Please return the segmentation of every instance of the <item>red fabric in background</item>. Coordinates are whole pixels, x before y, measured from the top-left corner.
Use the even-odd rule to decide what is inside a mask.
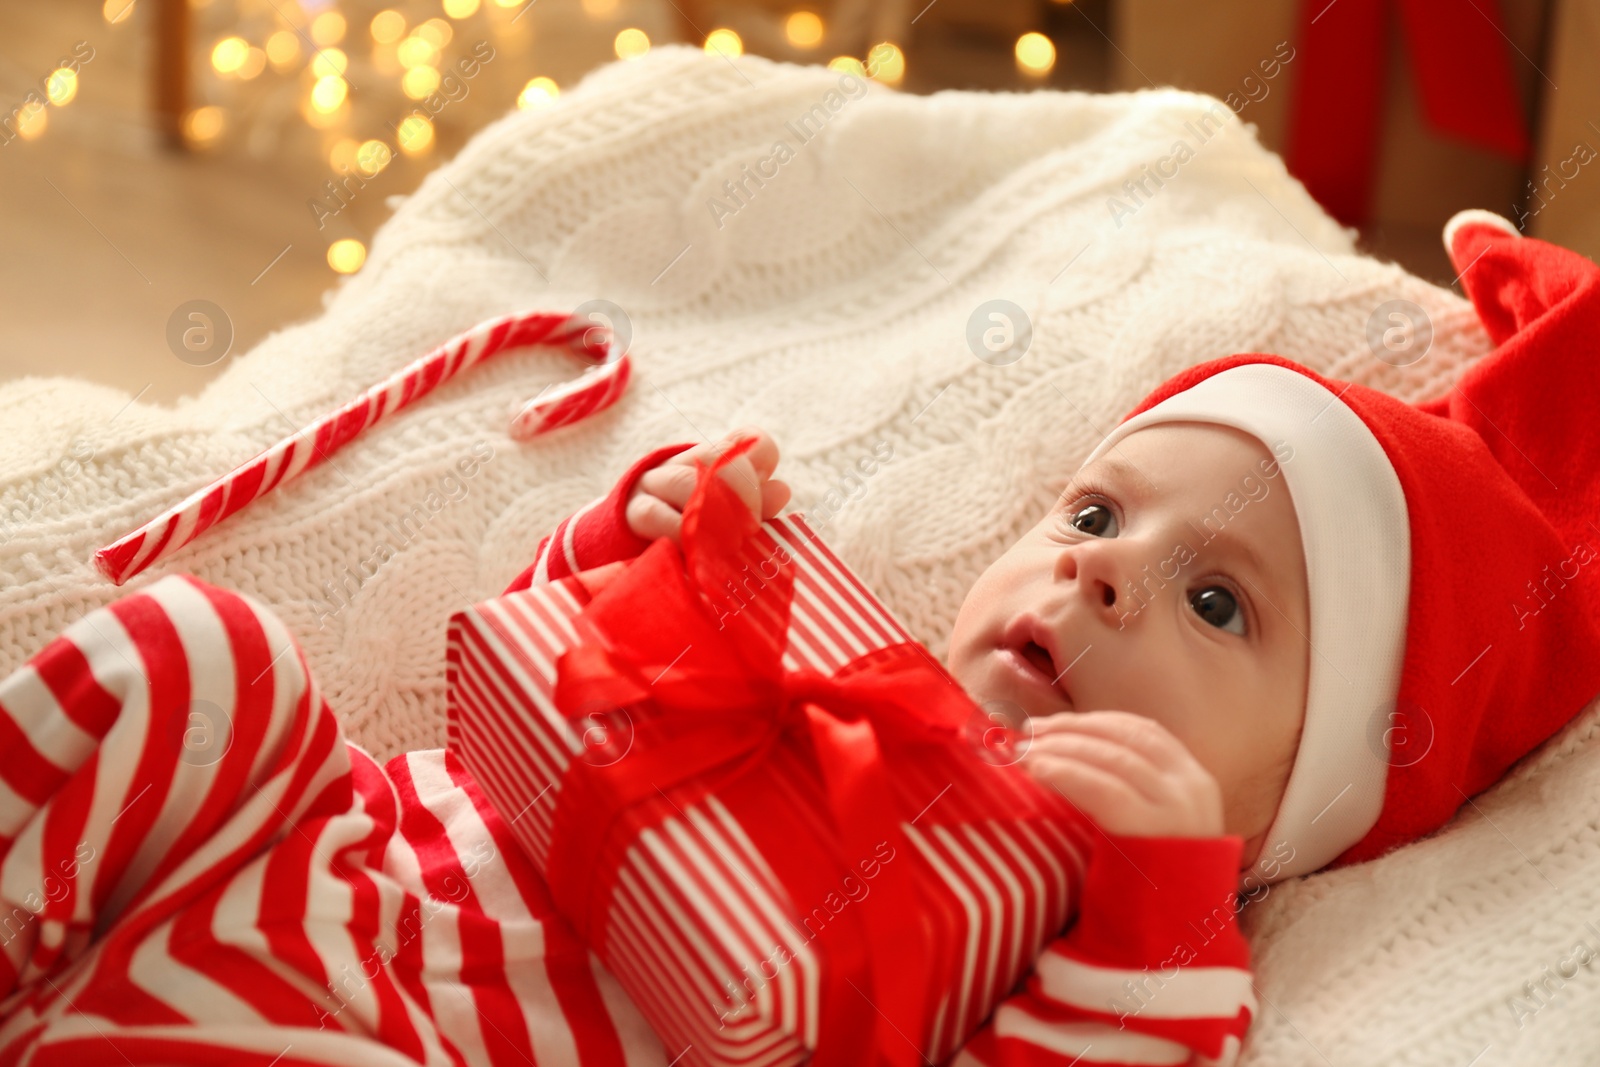
[[[1323,207],[1345,224],[1357,224],[1369,219],[1386,95],[1386,49],[1390,10],[1398,7],[1405,51],[1427,124],[1439,132],[1516,161],[1526,159],[1530,142],[1511,66],[1513,45],[1503,32],[1497,0],[1304,0],[1300,11],[1298,80],[1291,109],[1286,165]]]

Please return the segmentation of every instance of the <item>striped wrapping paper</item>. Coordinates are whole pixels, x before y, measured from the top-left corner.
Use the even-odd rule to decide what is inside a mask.
[[[874,863],[914,863],[937,973],[910,978],[938,991],[928,1031],[915,1040],[923,1057],[938,1063],[962,1046],[1031,966],[1042,946],[1064,927],[1080,884],[1092,832],[1051,792],[1044,817],[992,817],[1021,807],[1004,801],[1030,786],[1020,768],[997,766],[971,751],[950,765],[895,765],[893,786],[911,819],[900,822],[915,855],[869,857],[825,900],[794,901],[764,857],[784,843],[770,823],[828,834],[821,782],[806,756],[781,746],[737,788],[681,808],[669,798],[631,831],[602,946],[593,946],[681,1064],[762,1067],[805,1063],[817,1044],[819,991],[826,965],[814,937],[870,890]],[[553,704],[557,656],[578,639],[571,620],[590,599],[581,574],[479,603],[451,617],[448,640],[449,740],[546,877],[548,859],[562,772],[574,758],[615,762],[649,732],[633,736],[624,725],[593,722],[580,735]],[[869,650],[911,638],[796,513],[763,523],[757,543],[769,559],[781,544],[797,571],[784,665],[790,671],[806,666],[831,674]]]

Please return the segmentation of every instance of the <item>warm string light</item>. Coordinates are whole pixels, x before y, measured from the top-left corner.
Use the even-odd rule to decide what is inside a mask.
[[[236,36],[229,36],[218,41],[212,48],[211,61],[215,70],[223,74],[230,74],[238,70],[243,64],[249,52],[249,45],[243,38]]]
[[[362,143],[356,152],[356,167],[366,175],[372,176],[381,172],[393,160],[393,152],[385,142],[373,138]]]
[[[443,19],[435,17],[427,20],[421,24],[413,31],[415,35],[425,40],[434,46],[435,50],[440,51],[449,43],[453,36],[453,29],[449,23]]]
[[[331,46],[343,40],[347,27],[345,17],[335,9],[317,15],[311,22],[310,33],[312,39],[318,46]]]
[[[369,31],[375,42],[382,44],[394,43],[404,35],[407,25],[405,17],[400,13],[392,9],[386,9],[373,17],[369,24]]]
[[[495,34],[508,30],[495,8],[521,8],[523,0],[438,0],[434,18],[416,9],[421,0],[389,1],[393,6],[354,18],[331,4],[315,15],[291,4],[292,18],[279,9],[279,23],[256,42],[234,33],[213,41],[209,57],[214,72],[225,79],[249,80],[270,69],[278,75],[306,72],[298,109],[309,126],[325,131],[323,149],[334,174],[376,176],[398,156],[419,157],[431,152],[437,137],[434,121],[418,108],[395,122],[392,142],[349,134],[353,92],[347,77],[353,53],[360,62],[356,76],[367,89],[375,71],[413,102],[436,95],[443,81],[447,48],[456,34],[452,20],[470,19],[488,5]],[[184,136],[194,146],[208,146],[220,140],[228,123],[223,107],[210,105],[190,110],[181,123]],[[827,37],[822,18],[811,10],[795,10],[784,21],[785,36],[795,49],[819,47]],[[326,248],[328,266],[343,275],[361,270],[368,250],[361,241],[344,237]],[[562,91],[552,78],[537,75],[526,82],[514,101],[520,110],[552,107]],[[653,43],[644,28],[622,25],[611,41],[619,60],[647,55]],[[743,56],[746,45],[737,30],[718,26],[703,41],[707,54]],[[64,67],[48,76],[50,102],[64,105],[77,95],[77,75]],[[28,140],[40,136],[48,120],[44,106],[21,110],[14,120],[19,133]],[[876,77],[894,83],[904,71],[904,58],[895,45],[884,43]],[[620,0],[581,0],[583,13],[596,21],[619,17]],[[107,23],[126,21],[137,0],[103,0],[102,12]],[[863,73],[863,63],[850,57],[837,57],[829,66]],[[365,117],[368,97],[363,95],[357,107]],[[187,0],[195,7],[211,0]]]
[[[103,16],[108,23],[115,24],[120,23],[129,18],[135,5],[135,0],[104,0],[102,11]]]
[[[419,156],[427,153],[432,147],[434,140],[434,130],[432,122],[423,115],[413,114],[403,119],[397,127],[397,143],[401,151],[409,156]]]
[[[528,81],[517,97],[517,106],[525,110],[546,107],[553,103],[559,94],[559,87],[554,80],[544,76],[538,76]]]
[[[336,141],[329,153],[329,166],[336,171],[347,170],[354,166],[356,155],[361,143],[352,138],[345,137]]]
[[[270,34],[265,43],[266,58],[271,62],[275,70],[281,73],[288,71],[299,60],[301,43],[299,37],[290,30],[280,30]]]
[[[17,135],[28,141],[35,140],[45,132],[49,121],[46,112],[47,105],[43,102],[35,100],[24,104],[16,113],[14,124]]]
[[[790,44],[801,49],[815,48],[823,40],[824,30],[821,18],[812,11],[800,10],[790,14],[785,21],[785,35]]]
[[[440,85],[441,79],[438,69],[427,65],[419,65],[407,70],[401,80],[402,92],[412,100],[422,100],[435,91]]]
[[[318,113],[329,114],[337,111],[347,98],[348,84],[343,78],[336,75],[328,75],[317,79],[310,93],[310,104]]]
[[[345,52],[337,47],[321,48],[313,57],[309,67],[316,78],[341,77],[348,68],[348,58]]]
[[[703,46],[707,54],[721,54],[731,56],[738,56],[743,54],[743,43],[738,33],[731,29],[723,28],[713,29],[707,36]]]
[[[640,29],[633,27],[628,27],[619,32],[614,39],[614,49],[618,59],[634,59],[647,53],[650,48],[650,41],[647,35]]]
[[[183,131],[186,138],[192,144],[203,145],[217,138],[224,128],[225,120],[223,109],[215,105],[209,105],[189,111],[183,121]]]
[[[44,83],[46,99],[41,101],[35,97],[21,105],[13,115],[12,122],[15,134],[26,141],[36,140],[45,133],[49,124],[48,105],[65,106],[75,98],[78,90],[78,75],[71,67],[57,67],[47,76]]]
[[[399,62],[408,70],[415,67],[433,64],[436,53],[435,47],[425,38],[413,34],[400,42],[397,51]]]
[[[885,41],[875,45],[870,49],[864,67],[866,73],[875,80],[891,85],[898,85],[904,77],[906,63],[903,51],[894,43]]]
[[[1028,32],[1018,38],[1015,45],[1015,57],[1019,70],[1027,76],[1043,76],[1053,68],[1056,60],[1056,50],[1052,41],[1043,34],[1036,32]]]
[[[359,270],[366,259],[366,248],[359,240],[348,238],[333,241],[327,252],[327,261],[332,269],[341,274],[350,274]]]
[[[78,87],[78,80],[76,72],[69,68],[61,67],[51,72],[46,81],[46,93],[52,105],[63,106],[69,103],[75,98]]]

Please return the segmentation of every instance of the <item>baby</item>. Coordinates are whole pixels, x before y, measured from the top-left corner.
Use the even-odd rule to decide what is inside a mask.
[[[1330,380],[1276,355],[1235,355],[1190,368],[1162,384],[1093,450],[1049,512],[981,575],[964,600],[950,636],[947,668],[977,702],[1002,713],[1024,733],[1024,763],[1110,833],[1136,836],[1239,837],[1246,892],[1291,875],[1371,858],[1435,829],[1600,691],[1594,559],[1600,556],[1600,430],[1596,430],[1590,303],[1600,302],[1600,271],[1580,255],[1520,235],[1503,217],[1471,210],[1451,219],[1445,242],[1497,351],[1468,370],[1450,394],[1414,407],[1361,385]],[[672,536],[704,445],[643,473],[629,489],[625,520],[639,537]],[[753,427],[759,445],[723,474],[764,519],[788,501],[789,487],[773,478],[778,447]]]
[[[1023,762],[1036,778],[1061,792],[1100,828],[1105,845],[1073,828],[1084,849],[1069,875],[1073,919],[1048,945],[1034,969],[951,1061],[959,1067],[1067,1062],[1232,1062],[1256,1007],[1233,909],[1241,835],[1224,827],[1224,811],[1259,840],[1277,800],[1258,782],[1252,758],[1270,759],[1279,786],[1292,760],[1307,658],[1280,622],[1258,634],[1260,609],[1247,606],[1240,574],[1269,583],[1274,595],[1293,593],[1303,629],[1307,598],[1293,508],[1265,495],[1254,514],[1228,523],[1229,555],[1210,548],[1191,562],[1203,578],[1178,612],[1155,602],[1137,609],[1112,589],[1149,543],[1169,545],[1183,518],[1214,488],[1221,500],[1233,460],[1278,474],[1274,462],[1244,434],[1224,428],[1186,424],[1145,429],[1089,468],[1049,516],[992,566],[968,595],[951,639],[950,671],[969,696],[1015,727],[1037,724],[1034,737],[1022,736]],[[770,434],[749,426],[713,444],[667,446],[636,462],[607,495],[557,527],[510,590],[579,572],[592,590],[656,538],[681,539],[684,512],[707,463],[724,452],[715,472],[759,520],[774,518],[792,496],[775,475],[780,450]],[[1224,710],[1203,687],[1213,681],[1245,707],[1258,734],[1241,754],[1229,746]],[[1144,657],[1171,659],[1167,687],[1126,685],[1115,671]],[[1079,673],[1055,650],[1090,647],[1097,640],[1109,650],[1104,674]],[[1143,493],[1127,492],[1116,475],[1146,463],[1174,478]],[[1216,774],[1192,754],[1180,736],[1218,760]],[[1239,567],[1250,552],[1273,563]],[[1201,947],[1183,950],[1203,930]],[[1189,967],[1184,976],[1154,972]]]
[[[1416,407],[1273,356],[1239,354],[1191,368],[1160,385],[1092,451],[1050,511],[984,572],[964,600],[949,640],[948,670],[974,700],[1014,728],[1029,773],[1067,796],[1099,829],[1073,921],[951,1062],[974,1065],[1233,1062],[1256,1006],[1234,904],[1284,877],[1368,859],[1431,832],[1600,693],[1600,421],[1595,418],[1594,328],[1600,320],[1600,268],[1479,212],[1453,219],[1445,240],[1497,351],[1468,369],[1448,394]],[[261,602],[176,573],[89,612],[0,684],[0,1058],[17,1061],[572,1064],[676,1063],[619,986],[553,909],[548,888],[460,758],[448,748],[406,752],[381,765],[344,734],[287,627]],[[608,493],[562,521],[507,590],[623,562],[678,530],[698,469],[738,436],[713,444],[666,446],[638,460]],[[763,520],[789,504],[775,441],[753,428],[754,445],[718,472]]]

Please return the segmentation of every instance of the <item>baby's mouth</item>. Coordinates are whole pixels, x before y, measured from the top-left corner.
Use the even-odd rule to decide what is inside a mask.
[[[1045,676],[1054,680],[1057,675],[1057,671],[1048,651],[1038,644],[1030,640],[1025,643],[1021,650],[1021,654],[1041,671]]]
[[[1057,634],[1037,615],[1027,612],[1012,619],[1001,634],[996,653],[1011,671],[1032,688],[1049,692],[1059,700],[1065,700],[1068,709],[1075,710],[1076,704],[1061,681],[1070,665],[1056,663],[1060,652]],[[1050,700],[1047,706],[1053,712],[1056,701]]]
[[[1030,680],[1034,686],[1041,689],[1049,689],[1066,702],[1068,709],[1075,709],[1075,704],[1065,686],[1061,684],[1060,677],[1064,672],[1058,670],[1048,650],[1032,640],[1026,640],[1016,645],[1003,646],[999,651],[1002,657],[1010,661],[1012,668]]]

